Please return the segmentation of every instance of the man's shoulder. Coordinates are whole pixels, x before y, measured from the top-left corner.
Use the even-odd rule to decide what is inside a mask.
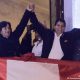
[[[79,28],[75,28],[70,31],[72,32],[80,32],[80,29]]]
[[[64,33],[68,34],[66,33],[70,33],[80,31],[80,29],[78,28],[73,28],[72,30],[64,32]]]

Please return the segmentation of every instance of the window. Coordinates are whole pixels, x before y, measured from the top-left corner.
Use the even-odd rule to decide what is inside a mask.
[[[73,20],[72,18],[73,22],[72,20],[73,24],[73,28],[80,28],[80,0],[72,0],[72,14]]]

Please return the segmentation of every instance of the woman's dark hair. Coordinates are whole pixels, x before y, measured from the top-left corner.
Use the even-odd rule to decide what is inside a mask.
[[[56,19],[55,24],[56,25],[59,21],[64,23],[64,27],[66,27],[66,23],[64,19],[58,18],[60,19]]]
[[[2,28],[7,26],[8,24],[12,33],[11,23],[6,21],[1,21],[0,24],[0,30],[1,32]]]

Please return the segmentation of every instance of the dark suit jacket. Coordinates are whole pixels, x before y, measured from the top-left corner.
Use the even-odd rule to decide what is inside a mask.
[[[73,30],[68,32],[64,32],[60,38],[60,42],[62,50],[64,54],[64,57],[61,59],[68,60],[77,60],[77,55],[75,58],[74,56],[78,54],[79,56],[80,54],[79,54],[75,52],[74,53],[75,49],[79,50],[80,48],[79,46],[78,48],[76,47],[77,45],[76,46],[77,39],[79,43],[80,35],[80,29],[73,29]],[[43,45],[42,56],[40,57],[44,58],[48,58],[50,52],[52,48],[52,46],[54,39],[54,31],[53,31],[49,29],[44,28],[42,24],[40,23],[39,22],[36,17],[35,13],[33,12],[31,12],[31,16],[30,19],[33,25],[35,30],[39,33],[43,40]],[[79,61],[80,59],[80,55],[78,59]]]

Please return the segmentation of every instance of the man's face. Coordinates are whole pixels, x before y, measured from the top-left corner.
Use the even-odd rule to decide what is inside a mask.
[[[58,35],[59,35],[64,32],[65,28],[64,23],[59,21],[60,22],[56,22],[58,23],[54,26],[54,29],[57,34]]]
[[[11,34],[11,30],[9,25],[7,23],[7,26],[2,28],[1,32],[0,33],[4,38],[9,38],[10,34]]]
[[[35,37],[37,40],[42,40],[39,34],[37,33],[36,32]]]

